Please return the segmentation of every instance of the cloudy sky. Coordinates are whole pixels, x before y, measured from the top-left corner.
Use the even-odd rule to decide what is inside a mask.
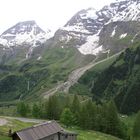
[[[111,2],[116,0],[0,0],[0,33],[1,33],[18,22],[21,21],[31,20],[35,20],[40,27],[45,30],[48,28],[52,30],[55,30],[62,26],[77,12],[82,9],[85,9],[91,7],[98,9]]]

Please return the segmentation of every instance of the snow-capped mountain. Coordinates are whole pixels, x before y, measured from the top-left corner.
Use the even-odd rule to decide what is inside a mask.
[[[109,52],[111,55],[131,45],[134,41],[139,40],[140,36],[140,0],[116,0],[116,1],[107,6],[105,6],[100,10],[96,10],[92,8],[87,8],[89,9],[82,10],[77,13],[66,23],[64,27],[62,27],[56,31],[53,37],[49,42],[49,45],[44,46],[54,47],[58,47],[62,48],[73,47],[77,48],[81,53],[85,55],[90,54],[97,56],[107,54],[108,57]],[[1,35],[0,36],[0,58],[6,55],[8,57],[9,55],[16,58],[22,55],[22,59],[29,58],[33,55],[36,55],[35,59],[37,60],[41,58],[42,47],[36,47],[39,46],[52,36],[52,34],[49,29],[46,33],[36,23],[35,21],[24,21],[26,22],[21,22],[10,28]]]
[[[13,46],[25,45],[26,44],[31,46],[35,46],[34,47],[41,43],[45,42],[45,41],[51,37],[51,31],[49,30],[46,32],[41,29],[36,23],[35,21],[26,21],[24,22],[20,22],[18,23],[14,26],[10,28],[4,32],[0,35],[0,44],[1,44],[8,47]]]
[[[35,21],[23,21],[25,22],[20,22],[15,25],[4,32],[0,35],[0,63],[11,60],[18,59],[21,61],[31,58],[32,55],[36,55],[37,59],[40,55],[40,53],[39,52],[33,53],[34,49],[39,48],[38,50],[43,48],[41,46],[50,38],[51,38],[53,34],[52,33],[49,29],[45,32],[37,25]],[[4,57],[4,61],[3,59]]]
[[[138,0],[123,0],[122,2],[121,0],[118,4],[118,8],[115,14],[115,16],[114,16],[110,19],[109,24],[110,22],[123,21],[140,21],[140,1]]]
[[[78,48],[78,49],[81,53],[85,55],[88,54],[92,54],[96,55],[100,53],[101,52],[105,52],[111,50],[110,45],[104,44],[105,41],[107,43],[108,40],[116,38],[117,39],[122,39],[127,37],[132,34],[132,37],[137,36],[138,32],[138,28],[134,27],[134,22],[138,22],[139,22],[140,18],[140,1],[138,0],[121,0],[117,1],[117,0],[116,1],[107,6],[104,6],[101,10],[97,11],[95,9],[91,8],[84,10],[82,10],[75,15],[68,21],[66,25],[58,30],[55,35],[56,35],[57,41],[58,39],[61,43],[63,40],[63,47],[67,47],[70,42],[73,41],[73,46]],[[112,27],[111,29],[109,24],[113,24],[111,23],[116,23]],[[129,26],[130,22],[132,21],[131,26]],[[122,26],[120,26],[119,27],[120,21]],[[126,22],[129,22],[129,24],[126,24]],[[128,26],[123,26],[122,24],[126,25]],[[132,38],[131,41],[133,42]],[[109,32],[104,32],[107,31]],[[107,34],[108,36],[105,35]]]

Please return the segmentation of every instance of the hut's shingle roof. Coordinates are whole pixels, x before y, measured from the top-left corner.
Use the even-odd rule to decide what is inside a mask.
[[[32,127],[26,129],[20,130],[22,131],[17,131],[16,134],[21,138],[19,139],[26,140],[38,140],[46,137],[57,133],[63,130],[60,125],[56,122],[54,121],[50,121],[52,122],[48,122],[38,125],[36,125]]]

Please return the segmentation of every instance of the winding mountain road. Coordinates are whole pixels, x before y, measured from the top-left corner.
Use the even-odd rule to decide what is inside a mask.
[[[46,121],[47,120],[37,119],[26,118],[20,117],[15,117],[5,116],[1,116],[2,118],[6,120],[7,119],[14,120],[18,120],[24,122],[28,122],[37,123],[41,123]]]
[[[45,92],[42,94],[44,98],[48,98],[53,95],[57,92],[60,92],[58,91],[68,93],[70,87],[76,83],[77,83],[78,79],[88,70],[92,68],[98,64],[99,64],[116,56],[120,54],[122,52],[120,52],[116,54],[111,56],[111,57],[106,58],[106,59],[96,62],[96,59],[85,66],[77,69],[71,72],[69,76],[68,77],[67,81],[59,84],[57,85],[53,88],[46,92]]]

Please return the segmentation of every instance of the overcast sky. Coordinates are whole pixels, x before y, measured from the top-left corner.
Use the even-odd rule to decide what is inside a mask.
[[[55,30],[62,26],[77,12],[82,9],[85,9],[91,7],[98,9],[111,2],[116,0],[0,0],[0,33],[1,33],[10,27],[14,25],[18,22],[21,21],[31,20],[35,20],[40,27],[45,30],[48,28],[52,30]]]

